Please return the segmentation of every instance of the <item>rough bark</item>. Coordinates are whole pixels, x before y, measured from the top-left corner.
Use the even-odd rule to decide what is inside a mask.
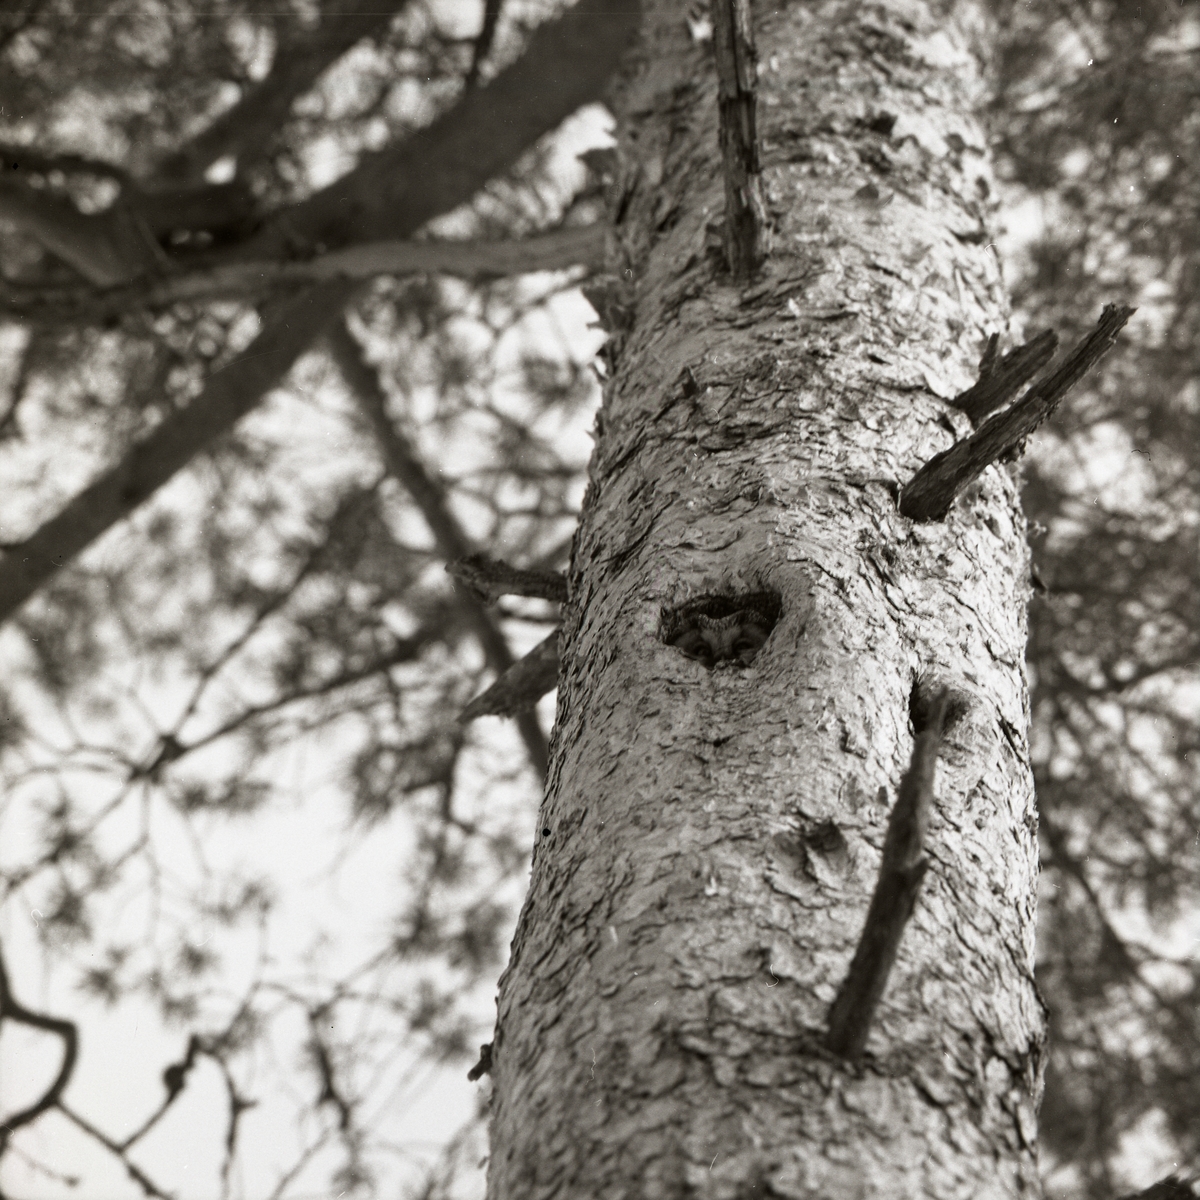
[[[493,1059],[490,1200],[609,1197],[1004,1198],[1037,1196],[1035,1113],[1040,1096],[1044,1019],[1032,977],[1037,850],[1031,770],[1019,730],[1028,726],[1024,657],[1028,558],[1013,469],[990,466],[940,522],[917,526],[897,512],[898,485],[971,426],[949,402],[970,385],[986,337],[1004,326],[1007,304],[983,228],[988,181],[976,44],[987,42],[981,5],[814,3],[758,12],[759,134],[771,252],[751,287],[723,277],[710,223],[722,208],[712,47],[692,41],[682,5],[663,1],[649,12],[618,96],[618,227],[611,363],[573,560],[547,794],[539,816],[531,885],[501,987]],[[949,686],[963,706],[944,743],[923,850],[930,863],[860,1061],[849,1063],[825,1047],[829,1008],[845,976],[874,888],[889,812],[913,748],[914,695]],[[748,667],[704,665],[662,640],[670,610],[705,595],[778,593],[779,621]]]

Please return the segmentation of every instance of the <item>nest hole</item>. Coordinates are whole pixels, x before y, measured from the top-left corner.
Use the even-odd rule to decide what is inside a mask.
[[[661,640],[711,670],[721,664],[742,668],[751,665],[772,633],[781,613],[781,597],[771,590],[739,593],[724,592],[696,597],[680,605],[662,610]]]

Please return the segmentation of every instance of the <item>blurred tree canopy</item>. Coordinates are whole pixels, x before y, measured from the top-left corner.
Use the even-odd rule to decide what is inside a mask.
[[[1200,1167],[1200,941],[1197,937],[1200,695],[1200,454],[1200,207],[1200,13],[1194,5],[1112,3],[1006,7],[1000,14],[1003,29],[993,124],[999,165],[1010,187],[1004,203],[1040,218],[1012,273],[1014,306],[1031,328],[1081,329],[1104,298],[1122,294],[1140,306],[1133,343],[1036,438],[1027,460],[1025,500],[1040,583],[1030,611],[1034,756],[1043,850],[1038,981],[1050,1008],[1050,1061],[1041,1122],[1043,1161],[1065,1193],[1104,1197],[1121,1190],[1115,1166],[1123,1136],[1135,1130],[1163,1144],[1162,1164]]]
[[[603,89],[626,30],[539,0],[393,0],[368,13],[342,0],[190,6],[36,0],[0,10],[0,465],[5,483],[0,520],[0,705],[1,1055],[14,1047],[31,1063],[5,1103],[1,1171],[12,1195],[69,1194],[76,1166],[88,1191],[159,1197],[183,1185],[168,1144],[196,1125],[212,1143],[197,1194],[477,1193],[481,1148],[463,1075],[491,1023],[491,998],[523,887],[550,712],[463,725],[465,703],[555,628],[555,605],[532,598],[489,605],[445,574],[445,564],[486,549],[521,567],[564,569],[585,479],[599,337],[577,288],[602,245]],[[995,4],[991,127],[1004,190],[995,200],[1018,335],[1052,325],[1071,343],[1109,299],[1140,305],[1124,345],[1029,445],[1026,494],[1037,568],[1029,653],[1044,870],[1038,971],[1053,1029],[1042,1135],[1048,1195],[1102,1199],[1200,1163],[1200,786],[1200,554],[1200,9],[1187,3]],[[414,1107],[446,1066],[460,1083],[442,1103],[465,1123],[412,1136]],[[127,1046],[129,1010],[165,1031]]]

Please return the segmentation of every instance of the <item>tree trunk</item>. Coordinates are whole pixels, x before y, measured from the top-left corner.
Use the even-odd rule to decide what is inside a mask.
[[[915,525],[897,512],[897,488],[970,425],[947,401],[970,384],[988,332],[1003,329],[1007,306],[984,223],[990,187],[984,137],[974,114],[984,96],[977,52],[988,34],[982,5],[895,3],[794,4],[758,14],[758,125],[768,232],[764,267],[748,286],[734,284],[720,260],[721,181],[712,50],[677,2],[651,6],[619,87],[613,274],[600,308],[615,332],[588,493],[573,555],[552,759],[528,894],[499,996],[489,1179],[491,1200],[604,1197],[1008,1197],[1037,1195],[1035,1115],[1040,1095],[1044,1019],[1032,976],[1037,853],[1023,664],[1028,571],[1024,524],[1013,471],[991,467],[939,523]],[[942,683],[956,696],[924,849],[930,865],[862,1058],[849,1063],[825,1049],[828,1012],[861,933],[889,814],[913,747],[913,698]],[[740,623],[758,636],[722,648]]]

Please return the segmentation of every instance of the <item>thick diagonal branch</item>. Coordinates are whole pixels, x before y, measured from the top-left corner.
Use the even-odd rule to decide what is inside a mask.
[[[503,595],[517,595],[544,599],[557,603],[564,603],[568,598],[567,579],[561,572],[537,568],[518,568],[504,561],[482,553],[475,553],[465,558],[448,562],[446,571],[473,591],[486,603],[493,603]]]
[[[244,175],[250,156],[258,157],[270,148],[272,140],[288,117],[294,101],[312,89],[322,73],[360,41],[386,30],[394,16],[408,5],[409,0],[384,0],[379,4],[363,5],[360,0],[327,0],[322,6],[319,26],[294,34],[295,21],[288,19],[270,73],[194,138],[162,161],[157,172],[162,179],[198,181],[216,160],[230,156],[237,158],[239,171]]]
[[[1053,356],[1058,344],[1058,336],[1051,330],[1045,330],[1035,338],[1008,352],[995,364],[986,353],[977,383],[954,399],[953,404],[964,412],[976,427],[989,415],[1007,403],[1021,387],[1048,363]],[[989,353],[994,355],[996,340],[989,339]]]
[[[539,699],[557,686],[559,667],[559,629],[555,630],[498,678],[493,684],[464,707],[458,719],[464,724],[486,715],[517,716],[531,709]]]
[[[541,25],[532,33],[523,56],[483,87],[467,92],[461,102],[408,140],[362,156],[354,170],[312,196],[267,218],[260,233],[223,257],[223,261],[274,258],[338,249],[351,244],[405,236],[432,218],[453,208],[475,193],[482,183],[513,166],[522,153],[579,107],[597,99],[637,24],[639,0],[582,0],[557,19]]]
[[[22,542],[8,548],[0,562],[0,622],[6,619],[69,561],[137,507],[258,404],[265,394],[280,383],[295,361],[362,284],[336,283],[313,289],[281,305],[268,315],[261,333],[241,355],[211,377],[200,395],[187,406],[164,419],[149,435],[135,443],[116,465],[74,496],[67,504]]]

